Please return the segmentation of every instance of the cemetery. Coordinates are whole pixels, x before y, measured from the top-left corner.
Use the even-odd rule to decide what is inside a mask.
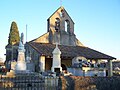
[[[116,85],[120,84],[119,79],[120,79],[119,77],[114,77],[113,74],[113,68],[112,61],[116,59],[116,58],[95,50],[85,46],[77,39],[75,34],[74,31],[74,23],[73,21],[63,6],[60,6],[47,20],[47,33],[43,34],[43,35],[28,42],[27,41],[24,45],[24,36],[23,32],[19,38],[19,32],[17,29],[17,24],[13,21],[11,25],[11,28],[9,36],[8,43],[5,48],[6,48],[6,57],[5,66],[6,70],[2,68],[0,70],[4,70],[5,73],[0,74],[0,90],[67,90],[81,90],[79,89],[86,90],[103,90],[103,88],[106,88],[106,90],[111,87],[106,83],[114,85],[110,88],[116,88],[115,90],[118,90],[115,86]],[[16,37],[12,38],[11,32],[12,34],[14,30],[14,34],[15,32]],[[117,78],[119,81],[116,82]]]

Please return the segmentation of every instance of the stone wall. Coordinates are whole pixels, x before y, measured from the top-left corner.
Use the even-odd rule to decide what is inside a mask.
[[[59,85],[61,90],[120,90],[120,79],[119,75],[118,77],[88,77],[74,76],[67,76],[65,77],[61,76],[60,78]]]

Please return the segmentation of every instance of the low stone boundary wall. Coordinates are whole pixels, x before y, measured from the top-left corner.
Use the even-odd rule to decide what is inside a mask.
[[[58,84],[59,78],[60,77],[50,77],[46,76],[46,77],[38,75],[19,75],[15,77],[10,78],[12,77],[0,77],[0,90],[59,90]]]
[[[45,77],[45,86],[52,87],[57,87],[58,85],[58,83],[59,77]]]
[[[118,77],[89,77],[75,76],[65,76],[67,77],[61,76],[60,79],[61,84],[58,84],[61,86],[61,90],[120,90],[120,79],[119,75]]]

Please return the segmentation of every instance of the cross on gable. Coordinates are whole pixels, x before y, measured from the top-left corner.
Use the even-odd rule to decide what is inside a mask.
[[[60,0],[60,6],[62,6],[62,0]]]

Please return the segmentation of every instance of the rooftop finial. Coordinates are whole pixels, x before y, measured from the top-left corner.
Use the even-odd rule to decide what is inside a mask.
[[[22,32],[21,35],[20,39],[23,45],[24,41],[24,34]]]
[[[60,6],[62,6],[62,0],[60,0]]]
[[[58,48],[58,43],[56,41],[56,48]]]
[[[27,23],[26,25],[26,43],[27,41]]]

